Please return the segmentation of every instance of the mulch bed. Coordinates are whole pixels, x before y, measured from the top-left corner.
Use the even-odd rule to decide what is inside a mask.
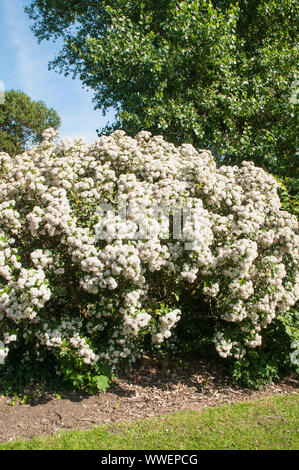
[[[299,377],[290,377],[278,383],[266,386],[260,390],[234,387],[220,367],[200,360],[190,360],[187,365],[174,369],[161,368],[154,362],[146,362],[139,368],[131,372],[119,376],[113,381],[112,385],[106,393],[99,393],[93,396],[78,392],[67,392],[58,397],[54,394],[40,397],[25,404],[16,403],[12,405],[12,398],[0,395],[0,442],[12,441],[18,438],[26,439],[45,434],[50,435],[62,430],[79,429],[85,429],[104,424],[112,424],[118,421],[142,419],[166,413],[183,410],[197,410],[226,403],[232,403],[263,398],[275,394],[284,395],[298,393],[299,389]]]

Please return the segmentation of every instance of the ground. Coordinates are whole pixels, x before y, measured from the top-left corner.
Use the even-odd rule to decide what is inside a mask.
[[[109,390],[105,393],[101,392],[93,396],[78,392],[66,392],[61,395],[55,394],[49,394],[21,404],[18,400],[15,404],[11,397],[0,396],[0,442],[11,441],[18,438],[27,439],[43,434],[51,435],[63,429],[86,429],[102,424],[110,425],[116,421],[142,419],[161,414],[187,409],[198,410],[211,406],[217,406],[224,403],[231,403],[262,398],[274,394],[285,394],[298,393],[299,387],[299,377],[290,377],[278,383],[266,386],[260,390],[234,387],[220,367],[203,361],[191,361],[184,365],[173,369],[162,368],[154,362],[145,360],[142,366],[135,370],[120,376],[114,380]]]

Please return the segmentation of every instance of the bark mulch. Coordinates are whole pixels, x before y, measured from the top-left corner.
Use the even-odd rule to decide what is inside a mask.
[[[11,397],[0,396],[0,442],[11,441],[18,438],[26,439],[45,434],[50,435],[62,430],[79,429],[85,429],[104,424],[112,424],[118,421],[142,419],[176,411],[187,410],[200,410],[207,407],[218,406],[225,403],[233,403],[263,398],[275,394],[281,395],[299,393],[299,377],[290,377],[278,383],[268,385],[259,390],[232,386],[229,378],[220,367],[202,360],[192,360],[185,366],[170,369],[162,368],[152,360],[145,360],[142,366],[128,373],[120,375],[113,381],[112,385],[106,393],[101,392],[93,396],[78,392],[67,392],[58,397],[54,394],[47,394],[21,405],[20,400],[14,405]]]

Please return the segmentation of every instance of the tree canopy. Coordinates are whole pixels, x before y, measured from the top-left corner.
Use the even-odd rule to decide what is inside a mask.
[[[47,108],[46,104],[42,101],[35,101],[23,92],[18,90],[10,90],[5,93],[5,99],[4,104],[0,104],[0,151],[9,153],[11,155],[15,155],[22,152],[27,149],[33,144],[39,143],[43,140],[42,133],[45,129],[51,127],[57,130],[61,124],[61,120],[56,111],[52,108]]]
[[[60,52],[49,65],[61,72],[79,77],[85,85],[93,90],[95,107],[105,110],[114,106],[117,111],[116,122],[101,131],[105,133],[120,127],[132,136],[143,129],[159,134],[175,144],[191,143],[197,148],[209,148],[222,163],[235,164],[245,159],[250,160],[276,174],[284,176],[293,175],[296,170],[297,132],[298,118],[293,86],[296,80],[296,65],[298,60],[297,35],[298,4],[296,0],[181,0],[34,0],[26,10],[33,23],[32,28],[39,41],[63,38],[64,44]]]

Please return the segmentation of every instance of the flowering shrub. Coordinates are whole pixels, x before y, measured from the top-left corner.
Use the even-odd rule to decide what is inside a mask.
[[[289,310],[299,297],[298,246],[298,223],[296,217],[282,210],[277,192],[277,183],[273,177],[245,160],[241,167],[222,166],[218,169],[210,151],[204,150],[196,151],[189,143],[177,147],[143,130],[133,139],[120,130],[88,146],[82,139],[66,139],[54,144],[55,132],[49,129],[44,132],[44,142],[28,151],[13,158],[3,152],[0,157],[0,364],[9,359],[10,350],[19,347],[22,353],[20,361],[32,360],[43,361],[50,351],[56,359],[58,372],[82,388],[92,386],[103,389],[108,386],[106,366],[114,369],[135,361],[146,348],[159,348],[172,339],[175,328],[184,318],[183,304],[189,299],[204,299],[209,315],[214,318],[215,330],[213,341],[220,357],[241,360],[248,351],[261,346],[264,332],[278,315]],[[298,356],[290,351],[290,356],[298,362]]]

